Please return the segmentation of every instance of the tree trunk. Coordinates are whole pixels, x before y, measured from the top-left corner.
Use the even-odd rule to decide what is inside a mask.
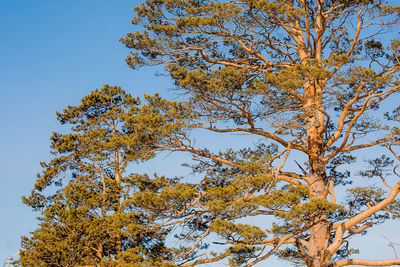
[[[324,128],[324,115],[321,109],[322,103],[322,89],[315,80],[311,78],[305,81],[305,95],[304,112],[307,137],[310,154],[309,155],[309,177],[310,181],[309,190],[309,200],[312,204],[313,201],[325,199],[325,192],[327,184],[324,158],[324,142],[323,138]],[[310,237],[307,249],[308,255],[306,262],[309,267],[322,267],[324,262],[324,257],[323,253],[328,245],[329,239],[329,226],[327,222],[327,213],[317,211],[310,230]]]
[[[311,260],[308,266],[311,267],[322,267],[324,262],[324,257],[323,253],[326,248],[328,244],[329,238],[329,225],[327,222],[327,215],[321,212],[316,215],[314,220],[313,225],[310,229],[310,236],[308,250],[308,255]],[[315,200],[319,200],[324,199],[324,195],[326,184],[325,174],[325,170],[324,166],[320,163],[314,165],[319,165],[317,170],[313,170],[310,176],[311,185],[310,188],[310,202]]]

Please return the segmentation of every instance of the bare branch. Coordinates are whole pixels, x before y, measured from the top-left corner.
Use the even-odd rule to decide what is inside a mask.
[[[347,260],[342,260],[337,262],[332,266],[334,267],[338,267],[352,265],[372,266],[387,266],[400,265],[400,260],[371,260],[351,259],[345,259]]]

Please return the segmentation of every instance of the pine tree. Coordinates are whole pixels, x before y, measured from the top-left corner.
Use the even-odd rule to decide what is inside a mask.
[[[56,113],[61,124],[70,126],[67,134],[54,133],[51,138],[51,147],[54,158],[48,163],[41,163],[43,171],[38,177],[31,195],[23,198],[23,201],[41,214],[39,228],[29,237],[23,237],[20,264],[24,266],[76,266],[81,265],[100,266],[161,266],[163,261],[169,259],[171,253],[163,246],[166,232],[152,230],[148,226],[152,221],[151,214],[141,214],[129,200],[135,189],[136,180],[144,180],[142,176],[127,172],[130,164],[151,158],[154,153],[154,145],[157,135],[150,132],[140,126],[150,114],[142,114],[139,100],[126,93],[119,87],[106,85],[100,90],[96,90],[82,99],[80,106],[69,106],[61,113]],[[146,122],[151,127],[151,120]]]
[[[400,9],[379,0],[257,0],[231,1],[192,0],[147,0],[135,9],[136,14],[132,22],[140,27],[137,32],[129,33],[121,41],[132,51],[126,62],[133,68],[149,65],[163,65],[178,88],[187,97],[186,102],[167,101],[158,97],[148,97],[149,104],[165,117],[162,130],[170,133],[169,138],[163,138],[157,149],[191,152],[197,164],[192,165],[194,171],[205,176],[199,182],[185,183],[177,181],[168,186],[152,190],[144,187],[132,198],[142,209],[159,215],[153,227],[159,228],[174,225],[180,230],[182,243],[181,253],[172,259],[170,263],[189,266],[229,259],[232,266],[252,266],[260,262],[267,264],[267,260],[272,254],[296,264],[313,267],[354,265],[385,266],[400,264],[400,260],[361,260],[352,256],[358,251],[348,246],[351,240],[377,224],[382,223],[399,214],[399,204],[397,200],[400,184],[386,169],[392,164],[400,132],[394,123],[399,113],[384,115],[387,110],[388,99],[393,99],[400,90],[399,73],[400,40],[393,33],[398,30]],[[218,134],[240,133],[259,138],[259,145],[239,150],[214,151],[212,142],[205,148],[197,147],[190,132],[196,129]],[[377,159],[370,158],[371,168],[350,172],[348,164],[358,162],[357,166],[363,166],[356,155],[373,155],[382,150],[383,145],[393,152]],[[368,182],[367,178],[376,179],[377,186],[362,186]],[[336,190],[347,193],[347,198],[336,199]],[[210,251],[218,244],[222,246],[215,252]],[[151,182],[160,183],[158,177]],[[210,242],[217,236],[217,242]]]

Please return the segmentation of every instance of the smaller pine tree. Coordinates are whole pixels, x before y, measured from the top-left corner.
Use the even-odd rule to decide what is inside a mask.
[[[169,259],[171,253],[164,247],[164,237],[168,231],[157,231],[149,227],[153,219],[151,214],[144,214],[138,211],[134,202],[130,201],[130,196],[134,193],[137,181],[145,179],[140,175],[128,174],[129,163],[150,159],[154,154],[154,144],[158,137],[150,130],[144,127],[146,118],[152,118],[153,122],[155,117],[141,110],[140,101],[116,86],[105,85],[101,90],[96,90],[83,98],[79,106],[69,106],[57,115],[61,124],[68,125],[70,132],[63,134],[54,132],[50,140],[53,157],[49,163],[41,163],[43,171],[38,177],[30,196],[22,198],[25,203],[41,214],[39,228],[28,237],[22,237],[22,246],[20,262],[21,266],[66,266],[89,265],[125,266],[161,266],[163,261]],[[151,125],[150,121],[146,124]]]

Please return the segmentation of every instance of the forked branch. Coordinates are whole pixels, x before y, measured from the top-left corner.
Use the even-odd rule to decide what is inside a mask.
[[[400,182],[393,187],[391,192],[388,197],[377,204],[371,207],[357,215],[344,222],[340,224],[336,224],[332,226],[332,229],[336,229],[335,237],[333,242],[327,249],[327,254],[331,256],[337,251],[343,242],[343,237],[344,233],[361,222],[377,212],[383,209],[392,203],[400,191]],[[377,265],[365,265],[368,266],[380,266],[379,264]],[[347,265],[351,264],[344,264]],[[384,265],[387,266],[389,265]]]

